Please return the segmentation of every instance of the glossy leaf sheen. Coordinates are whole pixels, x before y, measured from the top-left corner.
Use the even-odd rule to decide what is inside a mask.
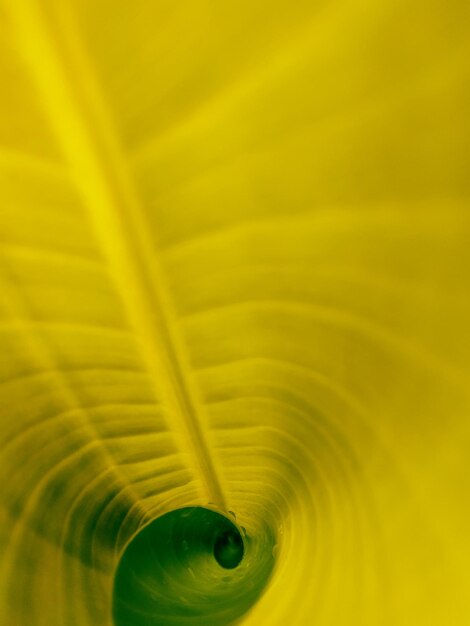
[[[276,626],[466,626],[470,621],[469,564],[470,320],[470,123],[470,3],[460,0],[271,1],[257,0],[0,0],[0,551],[0,626],[140,626],[144,624]]]

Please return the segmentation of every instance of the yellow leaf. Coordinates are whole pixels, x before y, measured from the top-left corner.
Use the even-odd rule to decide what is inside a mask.
[[[240,0],[0,0],[0,320],[0,625],[5,626],[221,626],[235,622],[248,626],[464,626],[470,622],[469,566],[470,320],[470,123],[469,4],[461,0],[340,2]]]

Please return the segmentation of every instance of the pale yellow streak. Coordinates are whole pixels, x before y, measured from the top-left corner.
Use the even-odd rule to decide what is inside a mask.
[[[44,6],[34,0],[13,0],[9,3],[18,33],[18,38],[54,129],[76,177],[77,185],[82,194],[98,239],[105,254],[128,315],[140,340],[142,352],[154,381],[155,393],[162,398],[179,422],[185,435],[183,445],[192,450],[195,473],[202,476],[205,493],[203,497],[226,509],[225,499],[206,438],[202,405],[190,376],[185,350],[173,320],[174,315],[139,202],[113,129],[91,74],[66,7],[57,5],[47,16]]]

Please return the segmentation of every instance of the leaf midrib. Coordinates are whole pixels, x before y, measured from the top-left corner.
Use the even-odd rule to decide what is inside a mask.
[[[173,424],[182,435],[182,445],[189,449],[195,475],[200,477],[207,499],[226,511],[225,498],[206,437],[206,422],[198,392],[191,378],[189,362],[173,308],[141,205],[115,131],[80,42],[64,3],[56,3],[53,13],[47,13],[37,0],[10,0],[11,14],[36,87],[42,99],[52,127],[72,169],[99,244],[108,262],[112,277],[139,342],[143,358],[151,375],[154,392],[169,408]]]

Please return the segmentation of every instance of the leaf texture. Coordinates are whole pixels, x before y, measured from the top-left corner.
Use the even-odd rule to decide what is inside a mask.
[[[3,478],[0,490],[0,624],[7,626],[133,626],[165,624],[321,625],[463,625],[470,620],[468,585],[469,529],[470,356],[469,65],[470,8],[463,0],[356,2],[160,0],[0,0],[0,466]],[[232,527],[243,536],[245,555],[239,568],[223,569],[214,559],[209,546]]]

